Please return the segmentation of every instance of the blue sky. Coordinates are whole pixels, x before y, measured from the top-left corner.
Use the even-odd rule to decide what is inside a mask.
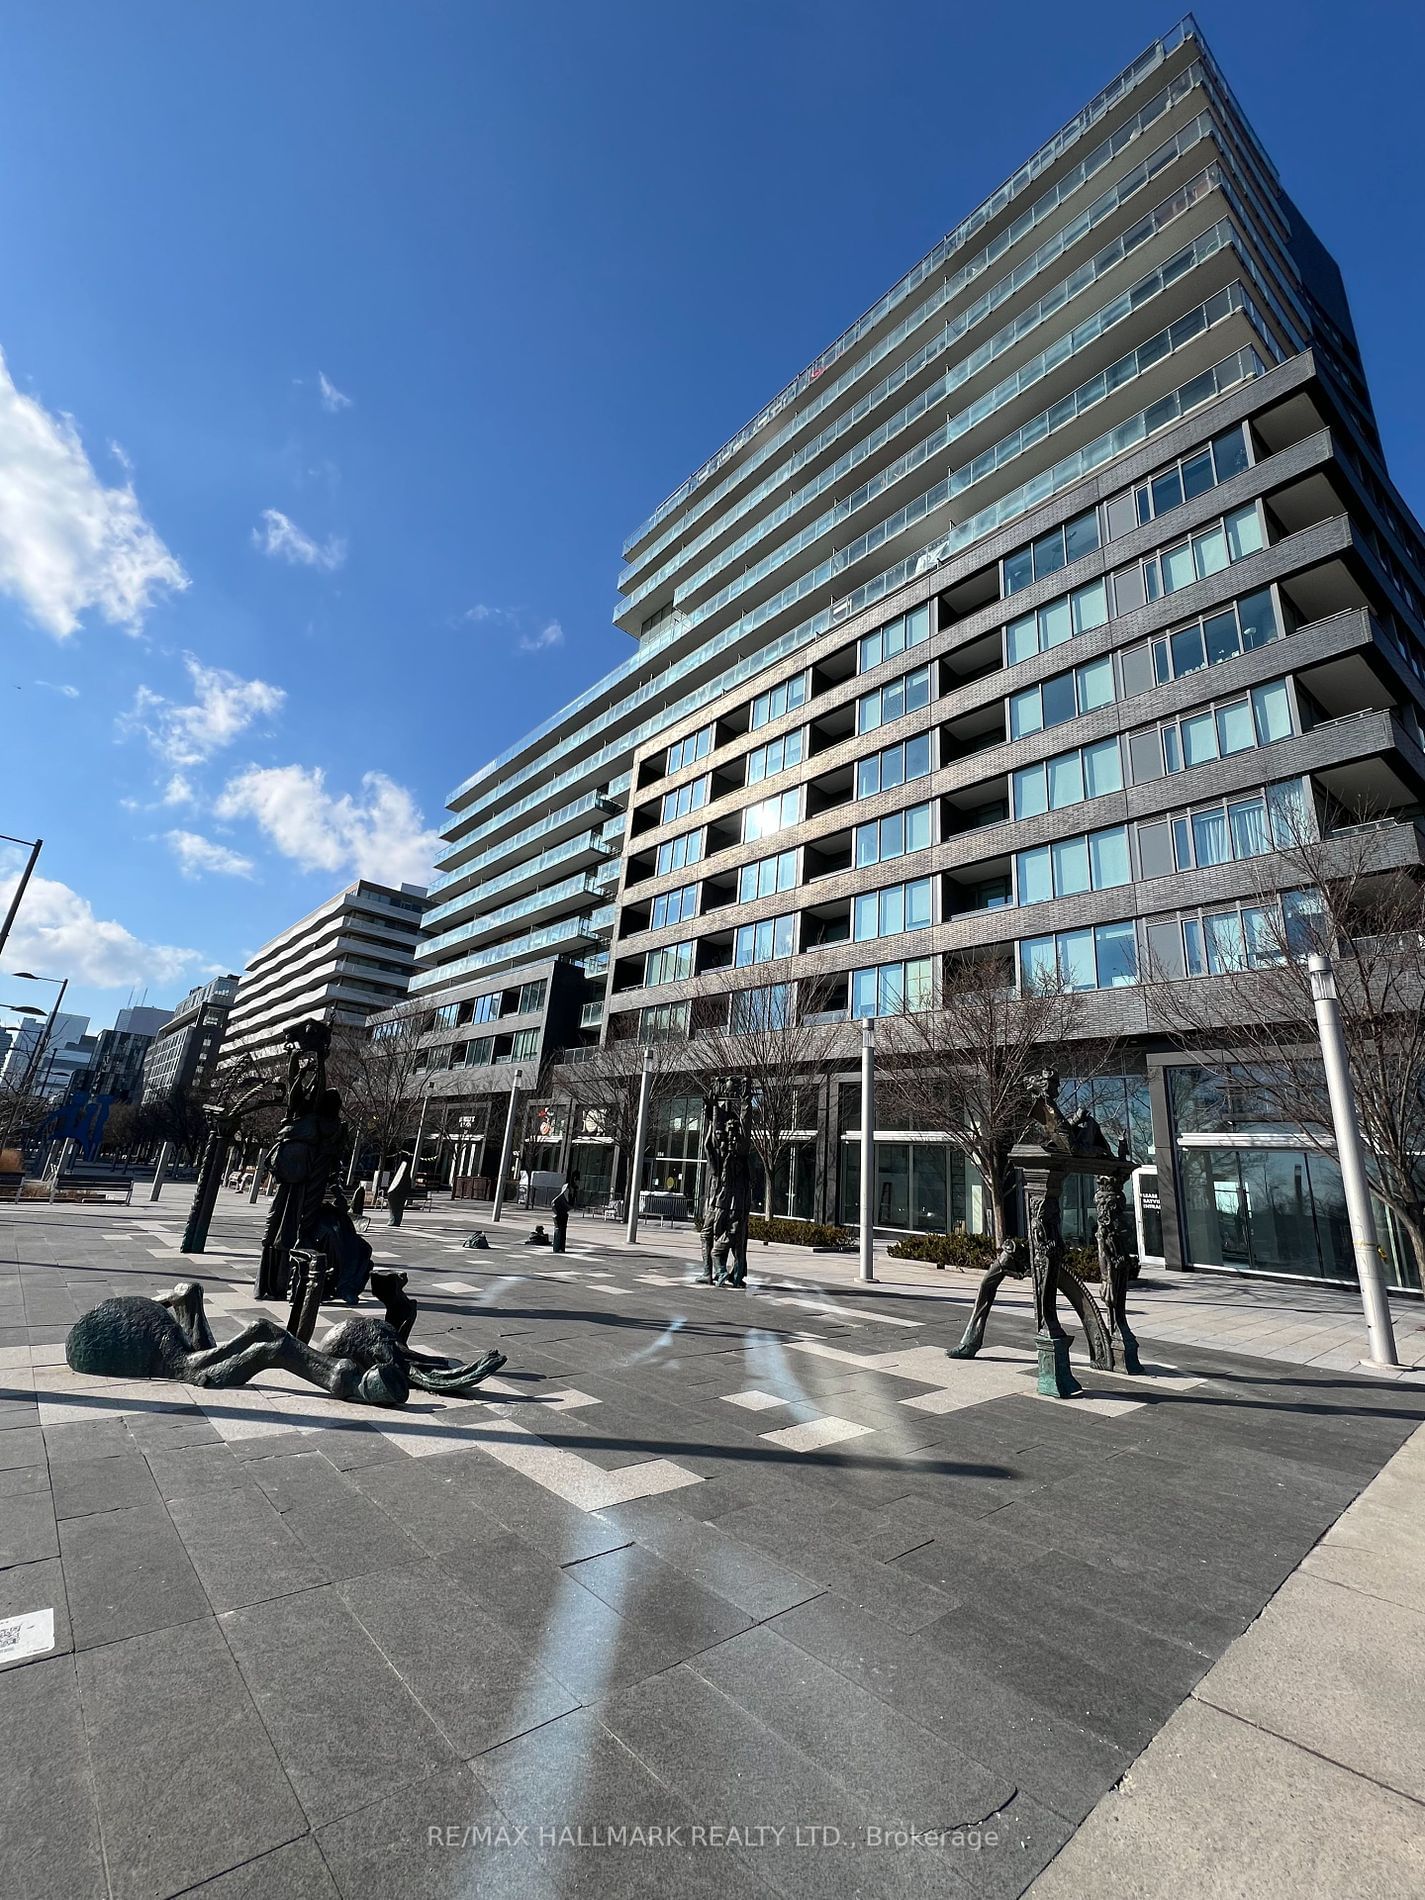
[[[630,650],[609,621],[623,536],[685,475],[1176,15],[1123,0],[979,10],[912,0],[667,4],[667,0],[244,1],[55,0],[7,10],[0,76],[0,351],[0,830],[48,841],[5,964],[71,976],[76,1006],[104,1025],[135,991],[167,1004],[211,969],[238,968],[259,943],[355,875],[420,876],[451,787]],[[1344,267],[1393,469],[1408,500],[1425,493],[1418,214],[1425,190],[1417,95],[1425,35],[1418,8],[1208,4],[1197,16],[1289,188]]]

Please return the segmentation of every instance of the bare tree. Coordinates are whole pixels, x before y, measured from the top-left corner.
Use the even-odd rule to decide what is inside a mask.
[[[376,1148],[378,1172],[414,1133],[419,1097],[430,1076],[432,1051],[421,1042],[430,1025],[431,1012],[428,1006],[409,1003],[374,1025],[335,1025],[326,1069],[332,1085],[341,1091],[344,1116],[358,1145],[369,1144]]]
[[[842,1011],[832,1013],[829,986],[819,979],[794,980],[792,959],[756,967],[757,987],[745,987],[752,971],[727,972],[714,993],[722,1002],[720,1013],[724,1026],[708,1031],[697,1043],[703,1066],[715,1074],[746,1078],[751,1094],[749,1140],[764,1170],[763,1213],[770,1216],[778,1171],[789,1155],[795,1138],[816,1120],[816,1092],[837,1049]]]
[[[985,950],[954,959],[943,972],[931,1007],[886,1017],[878,1026],[878,1084],[890,1114],[910,1126],[941,1132],[973,1161],[984,1180],[994,1239],[1003,1241],[1013,1224],[1010,1213],[1016,1189],[1007,1154],[1023,1132],[1038,1078],[1059,1068],[1070,1048],[1077,1078],[1108,1072],[1118,1057],[1114,1040],[1088,1035],[1086,998],[1050,982],[1016,992],[1010,967],[1001,956]]]
[[[1181,1049],[1194,1054],[1219,1082],[1249,1092],[1256,1116],[1299,1132],[1305,1146],[1335,1160],[1334,1130],[1316,1030],[1308,957],[1315,950],[1331,956],[1335,967],[1342,1028],[1374,1192],[1407,1232],[1419,1265],[1425,1269],[1425,891],[1419,864],[1402,865],[1397,843],[1414,830],[1387,824],[1361,826],[1334,837],[1311,836],[1309,814],[1298,816],[1272,856],[1263,858],[1243,929],[1214,939],[1211,973],[1194,977],[1155,963],[1149,972],[1151,1018]]]
[[[649,1066],[648,1122],[651,1129],[670,1100],[688,1086],[689,1071],[678,1062],[680,1044],[668,1037],[644,1040],[609,1041],[590,1050],[579,1063],[555,1063],[549,1073],[550,1092],[565,1093],[577,1101],[583,1113],[594,1117],[602,1135],[612,1143],[617,1160],[613,1191],[627,1190],[635,1153],[642,1067],[646,1052]]]

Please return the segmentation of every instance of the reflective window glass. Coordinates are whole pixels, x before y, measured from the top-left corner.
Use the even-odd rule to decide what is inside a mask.
[[[1199,578],[1206,578],[1224,569],[1229,561],[1226,537],[1221,525],[1216,525],[1194,538],[1192,545],[1196,573]]]
[[[1066,523],[1063,531],[1068,561],[1072,562],[1097,549],[1100,544],[1097,510],[1089,510]]]
[[[1228,516],[1224,524],[1233,560],[1239,560],[1264,546],[1260,517],[1256,505],[1249,505]]]
[[[1095,890],[1123,886],[1132,880],[1126,827],[1119,826],[1092,834],[1089,839],[1092,885]]]
[[[1040,633],[1040,642],[1045,651],[1071,639],[1073,629],[1069,596],[1062,596],[1057,600],[1046,604],[1037,617]]]
[[[1196,623],[1190,627],[1175,632],[1171,637],[1172,672],[1175,678],[1204,667],[1206,663],[1204,650],[1203,629]]]
[[[1090,889],[1089,857],[1087,839],[1080,837],[1056,842],[1051,848],[1052,854],[1054,894],[1061,897],[1079,894]]]
[[[1089,798],[1123,789],[1122,759],[1118,737],[1113,737],[1083,748],[1083,771]]]
[[[1205,450],[1184,462],[1181,471],[1183,499],[1189,501],[1208,491],[1215,483],[1211,450]]]
[[[1005,630],[1007,666],[1016,664],[1036,654],[1038,650],[1038,635],[1037,616],[1030,614],[1008,624]]]
[[[1218,756],[1217,735],[1212,713],[1204,713],[1184,718],[1180,725],[1184,762],[1189,767],[1210,761]]]
[[[1201,867],[1207,867],[1231,861],[1232,851],[1225,812],[1219,808],[1192,814],[1191,820],[1196,863]]]
[[[1239,425],[1213,439],[1211,446],[1216,469],[1216,478],[1219,484],[1225,482],[1244,470],[1249,464],[1243,428]]]
[[[1120,987],[1136,983],[1138,974],[1137,946],[1135,924],[1130,920],[1097,926],[1094,932],[1097,979],[1099,988]]]
[[[1164,592],[1173,592],[1193,582],[1197,577],[1193,562],[1191,544],[1186,542],[1179,547],[1165,552],[1160,558]]]
[[[1253,689],[1252,700],[1260,742],[1264,744],[1289,736],[1292,730],[1289,695],[1285,681],[1275,681]]]
[[[906,828],[906,851],[916,851],[928,848],[931,841],[931,808],[927,803],[909,809],[905,814]]]
[[[1020,852],[1017,861],[1017,878],[1018,900],[1023,906],[1051,900],[1054,894],[1049,847],[1044,846]]]
[[[1076,669],[1080,710],[1087,712],[1114,702],[1113,664],[1111,656],[1105,656]],[[1046,724],[1051,723],[1047,716],[1047,689],[1046,685]]]
[[[1224,757],[1252,747],[1255,742],[1250,706],[1244,701],[1239,701],[1217,709],[1216,722],[1220,752]]]
[[[1094,939],[1094,931],[1088,928],[1059,932],[1057,938],[1059,975],[1065,987],[1074,991],[1095,989],[1097,985]]]
[[[1060,809],[1083,800],[1084,794],[1083,769],[1078,751],[1056,756],[1048,762],[1049,798],[1050,809]]]
[[[1050,992],[1058,988],[1058,978],[1054,936],[1050,935],[1020,941],[1020,978],[1022,990],[1032,993]]]
[[[1236,613],[1229,610],[1208,617],[1203,624],[1202,632],[1205,643],[1208,664],[1218,664],[1236,656],[1241,646]]]
[[[1075,718],[1076,711],[1073,674],[1064,674],[1044,682],[1040,690],[1041,711],[1040,724],[1047,729]],[[1037,730],[1036,725],[1025,730]]]
[[[1021,819],[1037,815],[1048,809],[1044,766],[1040,764],[1016,770],[1012,775],[1012,800],[1014,818]]]
[[[1031,584],[1034,578],[1032,549],[1025,548],[1004,560],[1003,567],[1003,591],[1007,596]]]
[[[1245,597],[1238,604],[1243,646],[1244,650],[1253,650],[1273,640],[1277,635],[1277,621],[1271,589],[1263,589]]]

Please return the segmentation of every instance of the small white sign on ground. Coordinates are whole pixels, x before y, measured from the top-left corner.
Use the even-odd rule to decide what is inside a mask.
[[[52,1650],[55,1645],[53,1608],[47,1608],[0,1620],[0,1663],[12,1663]]]

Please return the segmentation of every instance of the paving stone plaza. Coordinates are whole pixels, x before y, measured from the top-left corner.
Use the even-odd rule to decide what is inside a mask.
[[[1194,1884],[1193,1872],[1290,1840],[1298,1893],[1418,1893],[1425,1863],[1419,1668],[1425,1655],[1418,1497],[1425,1387],[1154,1337],[1152,1286],[1134,1297],[1149,1378],[1083,1373],[1085,1396],[1065,1403],[1035,1396],[1029,1319],[997,1314],[987,1358],[950,1362],[973,1286],[885,1259],[886,1284],[858,1287],[841,1263],[760,1248],[750,1291],[695,1287],[688,1236],[647,1233],[635,1250],[603,1223],[576,1220],[563,1258],[524,1245],[528,1215],[490,1227],[464,1209],[413,1210],[400,1233],[374,1226],[378,1263],[400,1260],[421,1307],[412,1341],[464,1360],[497,1343],[509,1362],[478,1403],[418,1394],[398,1413],[342,1404],[274,1372],[235,1392],[83,1379],[63,1363],[67,1327],[98,1299],[201,1275],[220,1340],[248,1318],[261,1212],[225,1194],[206,1257],[180,1257],[182,1194],[157,1206],[29,1205],[0,1212],[0,1618],[17,1618],[0,1689],[5,1760],[2,1890],[16,1897],[300,1896],[1020,1894],[1042,1877],[1043,1893],[1277,1890]],[[482,1223],[490,1251],[460,1245]]]

